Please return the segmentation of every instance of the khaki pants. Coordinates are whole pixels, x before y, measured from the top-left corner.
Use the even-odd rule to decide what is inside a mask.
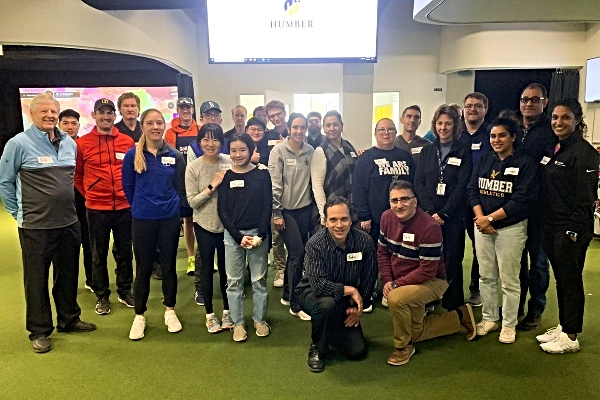
[[[402,286],[392,290],[388,295],[388,305],[394,328],[394,347],[399,348],[405,348],[409,343],[421,341],[458,332],[460,328],[460,322],[457,312],[452,311],[425,317],[425,304],[440,299],[448,287],[448,283],[444,280],[435,278],[423,284]]]

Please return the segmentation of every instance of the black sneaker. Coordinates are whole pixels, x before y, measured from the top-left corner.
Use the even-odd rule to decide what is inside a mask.
[[[162,270],[160,266],[161,265],[156,262],[154,262],[153,265],[153,269],[151,274],[152,278],[156,279],[157,280],[163,280],[163,275]]]
[[[307,364],[310,371],[315,372],[323,372],[325,364],[319,351],[315,345],[311,344],[308,355]]]
[[[527,315],[517,324],[517,328],[524,331],[530,331],[535,329],[539,327],[541,320],[541,316],[533,313],[527,313]]]
[[[118,301],[123,304],[130,308],[134,308],[134,298],[131,292],[128,292],[123,295],[119,295],[118,297]]]
[[[95,311],[98,315],[105,315],[110,313],[110,302],[108,298],[99,298],[96,304]]]

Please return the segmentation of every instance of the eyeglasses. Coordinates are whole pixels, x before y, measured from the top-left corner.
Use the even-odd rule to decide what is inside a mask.
[[[315,124],[320,123],[320,120],[318,119],[309,119],[308,122],[310,124]]]
[[[378,128],[377,130],[376,128],[376,133],[379,134],[386,134],[384,133],[396,134],[397,130],[396,128]]]
[[[470,109],[475,108],[479,110],[484,108],[486,107],[482,104],[478,104],[480,103],[476,104],[466,104],[464,105],[464,109]]]
[[[391,198],[389,202],[393,205],[395,205],[399,203],[403,205],[408,205],[412,199],[416,198],[416,196],[409,196],[407,197],[395,198]]]
[[[202,115],[204,116],[203,117],[214,119],[218,118],[222,115],[219,113],[206,113]]]
[[[249,127],[248,129],[247,127],[247,132],[255,133],[258,132],[265,132],[265,130],[261,128],[253,127]]]
[[[520,101],[522,104],[526,104],[531,101],[532,104],[537,104],[541,101],[547,98],[543,97],[540,97],[534,96],[536,97],[522,97],[521,96]]]
[[[268,115],[268,118],[271,119],[278,118],[282,118],[285,112],[286,111],[280,111],[280,112]]]

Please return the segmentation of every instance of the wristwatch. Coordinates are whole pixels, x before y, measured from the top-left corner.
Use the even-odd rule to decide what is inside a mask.
[[[395,282],[393,281],[391,281],[391,285],[393,289],[394,287],[394,289],[398,287],[397,286]]]
[[[213,191],[214,189],[214,187],[210,184],[206,187],[210,190],[208,191]]]
[[[487,219],[490,223],[494,222],[494,218],[490,215],[488,217],[487,215]]]

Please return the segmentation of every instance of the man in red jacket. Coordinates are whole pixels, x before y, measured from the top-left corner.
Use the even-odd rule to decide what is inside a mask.
[[[123,191],[121,177],[121,164],[127,150],[135,145],[132,138],[120,132],[114,125],[116,117],[116,108],[111,100],[103,98],[96,101],[91,116],[97,123],[91,132],[77,140],[77,153],[75,177],[75,187],[84,195],[86,208],[92,254],[92,288],[97,296],[96,313],[102,316],[110,312],[110,295],[107,259],[111,230],[114,238],[116,269],[117,299],[128,307],[134,307],[131,287],[133,279],[132,258],[132,238],[131,234],[132,220],[129,204]]]
[[[442,253],[442,234],[440,226],[434,219],[417,206],[417,201],[412,184],[406,181],[398,180],[390,184],[389,199],[391,208],[382,214],[378,246],[377,259],[383,287],[383,293],[387,300],[394,328],[394,343],[395,349],[388,359],[388,364],[397,366],[406,364],[415,352],[414,343],[420,341],[458,332],[461,325],[467,329],[467,341],[475,338],[475,322],[470,304],[463,305],[452,311],[425,317],[425,305],[441,298],[448,287]]]

